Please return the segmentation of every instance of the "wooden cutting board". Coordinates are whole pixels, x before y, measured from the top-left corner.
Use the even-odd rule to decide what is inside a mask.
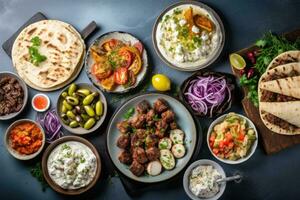
[[[265,126],[260,117],[258,107],[256,107],[252,104],[250,100],[246,98],[248,92],[246,88],[242,87],[244,94],[244,99],[242,100],[242,104],[245,112],[247,116],[251,119],[256,126],[257,129],[260,135],[259,140],[262,141],[263,146],[266,153],[269,154],[275,153],[280,151],[291,146],[298,144],[300,144],[300,135],[290,136],[288,136],[277,134],[271,131]],[[291,41],[295,41],[299,36],[300,38],[300,29],[297,29],[297,30],[283,34],[287,39]],[[236,53],[244,57],[245,57],[247,52],[254,50],[257,47],[253,46],[246,48],[241,50],[237,52],[234,53]],[[234,75],[239,79],[241,76],[239,70],[236,69],[231,66]]]

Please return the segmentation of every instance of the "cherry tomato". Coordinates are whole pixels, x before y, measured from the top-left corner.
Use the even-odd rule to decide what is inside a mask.
[[[141,55],[142,55],[144,47],[143,49],[143,46],[141,42],[136,42],[133,46],[139,50],[140,54]]]
[[[123,66],[127,68],[132,64],[132,56],[131,52],[125,49],[120,49],[119,53],[124,61],[124,65]]]
[[[127,68],[123,67],[121,67],[117,69],[114,74],[115,83],[116,83],[120,85],[124,85],[123,84],[127,83],[128,79],[128,72]]]

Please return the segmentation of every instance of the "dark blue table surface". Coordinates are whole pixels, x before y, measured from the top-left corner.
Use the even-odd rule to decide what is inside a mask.
[[[177,1],[165,0],[115,0],[89,1],[53,0],[49,1],[27,0],[0,0],[0,40],[1,44],[7,39],[28,19],[39,10],[49,18],[68,22],[81,31],[90,21],[95,20],[101,29],[89,39],[88,44],[98,35],[109,31],[118,30],[130,32],[142,40],[148,51],[154,73],[163,73],[171,77],[173,83],[179,85],[190,73],[180,72],[167,67],[158,57],[153,49],[151,34],[154,21],[164,8]],[[300,27],[300,1],[294,0],[249,0],[245,1],[237,0],[210,0],[205,2],[217,11],[223,21],[226,31],[226,44],[222,55],[218,61],[209,67],[215,71],[230,72],[230,66],[227,58],[229,53],[248,46],[264,33],[271,30],[280,34]],[[300,194],[300,176],[299,172],[300,164],[300,145],[287,149],[274,155],[267,156],[264,152],[260,143],[251,160],[239,165],[229,165],[221,163],[228,175],[238,171],[244,175],[244,181],[239,184],[229,183],[224,194],[221,199],[298,199]],[[29,170],[32,163],[22,162],[15,159],[6,151],[3,140],[3,136],[8,125],[15,120],[0,121],[0,133],[2,134],[0,146],[0,199],[44,199],[63,199],[67,197],[58,194],[49,188],[44,193],[39,183],[30,175]],[[99,182],[93,190],[86,195],[71,198],[82,199],[131,199],[126,193],[118,177],[114,177],[110,180]],[[188,199],[180,181],[177,186],[161,189],[149,190],[136,199]],[[11,61],[1,48],[0,53],[0,71],[13,71]],[[208,150],[205,141],[198,157],[215,160]],[[29,104],[19,118],[34,118],[36,114]],[[87,137],[101,152],[99,137],[100,132]],[[86,74],[83,70],[75,82],[89,82]],[[212,120],[200,119],[204,130],[204,137],[208,126]],[[56,101],[58,91],[48,93],[54,105]],[[231,110],[236,112],[243,113],[241,105],[234,105]],[[117,107],[119,102],[112,105],[111,98],[107,98],[113,111]],[[29,94],[29,100],[37,91],[30,89]]]

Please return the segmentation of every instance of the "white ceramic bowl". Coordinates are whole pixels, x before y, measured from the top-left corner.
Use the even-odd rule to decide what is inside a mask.
[[[209,145],[209,138],[212,131],[215,126],[216,125],[222,122],[228,114],[225,114],[219,117],[215,120],[213,121],[209,127],[207,134],[207,144],[210,151],[213,156],[220,161],[229,164],[239,164],[244,162],[250,158],[254,153],[257,147],[258,141],[258,134],[256,129],[255,126],[251,120],[244,116],[236,113],[235,114],[244,119],[247,121],[247,125],[254,130],[256,137],[256,139],[251,148],[250,151],[246,157],[233,161],[234,160],[224,159],[220,158],[214,154],[210,146]]]
[[[226,187],[226,182],[221,183],[220,187],[220,191],[214,196],[210,198],[201,198],[196,196],[190,191],[189,186],[189,177],[193,169],[201,165],[210,165],[214,167],[222,176],[224,179],[226,176],[225,172],[223,169],[219,164],[211,160],[205,159],[200,160],[196,161],[189,166],[186,170],[183,179],[183,183],[184,189],[186,193],[191,199],[196,200],[216,200],[220,198],[224,192]]]
[[[5,144],[8,151],[11,155],[17,159],[22,160],[28,160],[32,159],[41,153],[42,150],[45,144],[45,134],[43,128],[37,123],[36,122],[29,119],[20,119],[11,124],[7,129],[4,138]],[[27,155],[23,154],[21,154],[15,150],[11,147],[11,142],[9,137],[10,133],[10,132],[15,126],[19,124],[24,123],[25,122],[30,122],[36,124],[40,129],[42,133],[43,137],[42,145],[39,149],[39,150],[32,154]]]
[[[38,112],[44,112],[49,109],[51,103],[49,97],[46,95],[42,93],[37,93],[39,94],[34,95],[34,97],[33,97],[31,102],[33,109],[37,111]],[[34,99],[39,96],[42,96],[46,98],[48,103],[47,102],[47,106],[43,109],[39,109],[34,106]]]

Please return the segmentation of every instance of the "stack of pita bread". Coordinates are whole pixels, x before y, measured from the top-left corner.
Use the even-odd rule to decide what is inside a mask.
[[[290,135],[300,134],[300,51],[290,51],[282,53],[278,56],[271,62],[266,71],[261,77],[259,81],[258,89],[259,101],[259,109],[261,118],[266,127],[272,131],[279,134]]]
[[[85,54],[85,44],[79,33],[69,24],[55,20],[44,20],[32,24],[27,27],[19,34],[14,43],[12,50],[12,58],[14,67],[21,78],[30,86],[38,90],[45,91],[52,91],[63,87],[74,79],[78,74],[80,72]],[[46,60],[42,62],[37,66],[30,62],[30,56],[28,48],[32,45],[30,40],[34,37],[38,37],[42,40],[38,50],[40,54],[46,56]]]

